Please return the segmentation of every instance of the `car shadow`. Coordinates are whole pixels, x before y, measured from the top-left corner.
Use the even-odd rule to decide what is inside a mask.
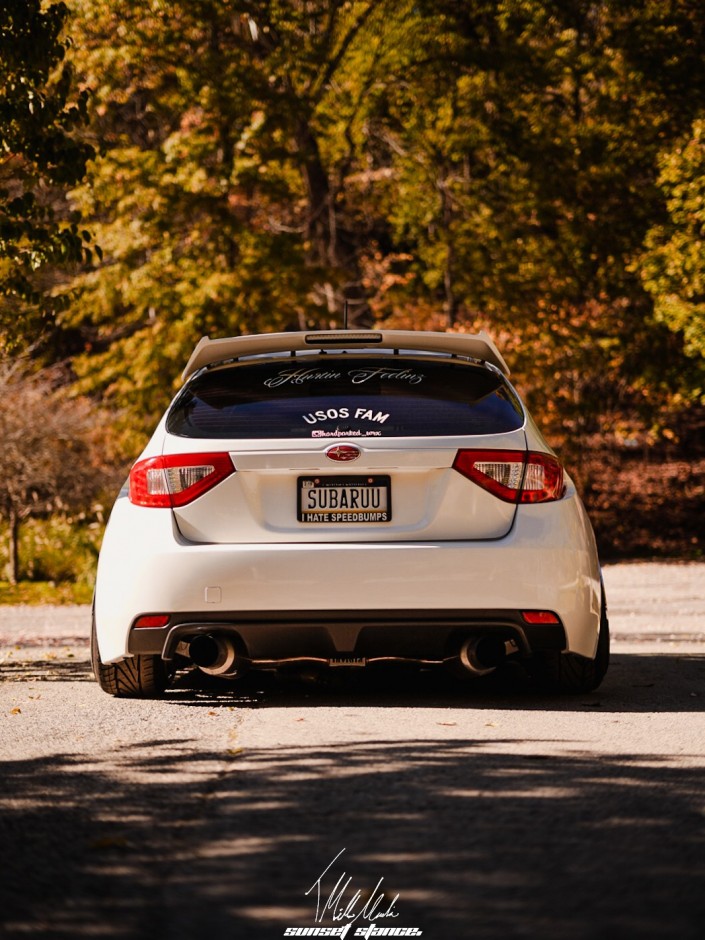
[[[211,677],[194,669],[181,671],[163,700],[184,707],[237,706],[247,708],[293,708],[325,706],[353,706],[364,708],[422,707],[427,708],[470,708],[478,710],[587,711],[634,713],[700,712],[705,710],[705,653],[612,653],[609,672],[598,691],[576,695],[550,695],[538,688],[520,666],[508,666],[489,676],[460,680],[440,669],[420,670],[407,667],[381,666],[355,670],[336,669],[317,674],[251,672],[236,680]],[[94,682],[92,669],[80,650],[71,658],[31,658],[27,650],[23,655],[4,660],[0,666],[0,682]]]
[[[620,653],[612,655],[608,674],[598,691],[574,695],[548,694],[537,687],[521,666],[510,666],[489,676],[459,680],[444,671],[381,667],[347,671],[330,669],[325,673],[306,677],[252,672],[236,680],[219,679],[194,671],[181,674],[167,696],[168,701],[188,706],[211,706],[218,703],[253,708],[334,706],[339,705],[376,708],[415,707],[558,711],[643,712],[699,712],[705,710],[705,654],[650,654]]]

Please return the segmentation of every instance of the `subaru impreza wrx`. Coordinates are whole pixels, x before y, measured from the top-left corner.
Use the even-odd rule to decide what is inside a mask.
[[[511,385],[503,357],[487,335],[373,330],[280,333],[199,341],[183,373],[184,382],[135,465],[111,512],[99,559],[94,601],[92,662],[99,685],[112,695],[152,697],[164,693],[178,667],[195,667],[212,675],[237,678],[249,669],[316,668],[323,670],[367,667],[379,662],[400,661],[482,677],[512,660],[522,663],[544,688],[581,693],[599,686],[610,657],[608,621],[593,531],[574,484]]]

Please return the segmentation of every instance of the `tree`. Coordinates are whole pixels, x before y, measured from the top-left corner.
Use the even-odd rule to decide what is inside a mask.
[[[47,514],[53,511],[87,506],[107,485],[115,483],[115,466],[104,438],[106,426],[105,416],[86,400],[68,398],[57,391],[47,376],[27,374],[6,363],[0,372],[0,441],[0,473],[3,483],[0,493],[0,514],[7,521],[9,529],[9,581],[16,584],[19,574],[18,544],[20,524],[30,516]]]
[[[176,361],[183,361],[202,333],[296,328],[341,322],[344,299],[352,302],[352,318],[364,319],[365,307],[354,215],[346,212],[342,165],[348,156],[330,147],[330,97],[340,97],[338,82],[348,57],[384,4],[375,1],[299,0],[271,3],[176,0],[170,4],[77,0],[72,30],[77,40],[71,57],[84,83],[92,88],[93,125],[105,151],[92,168],[90,183],[74,194],[106,254],[103,265],[75,282],[82,294],[60,320],[61,329],[75,338],[76,369],[85,389],[97,389],[151,420],[168,398]],[[131,375],[125,376],[124,361],[131,362]]]
[[[106,252],[104,263],[77,279],[80,294],[58,320],[62,348],[70,350],[82,391],[104,394],[150,425],[169,398],[178,368],[200,335],[325,326],[340,323],[343,301],[381,323],[470,329],[484,324],[502,339],[534,404],[569,435],[601,427],[595,415],[640,410],[647,420],[671,396],[681,357],[680,340],[653,317],[653,301],[638,273],[646,234],[667,217],[657,161],[688,129],[705,106],[705,9],[686,0],[400,0],[174,0],[168,5],[156,0],[75,0],[71,57],[83,85],[93,90],[91,114],[103,153],[91,170],[90,184],[73,194]],[[667,375],[652,351],[667,348],[674,367]]]
[[[69,42],[60,35],[69,10],[64,3],[45,4],[38,0],[5,0],[0,6],[0,326],[5,332],[5,342],[16,340],[27,330],[27,322],[17,323],[17,305],[26,304],[47,314],[55,313],[59,305],[48,289],[45,276],[52,266],[91,260],[90,235],[80,229],[78,215],[69,213],[62,199],[65,190],[83,177],[88,159],[94,154],[91,146],[73,136],[75,128],[85,120],[87,93],[71,96],[72,68],[64,61]]]
[[[446,324],[486,325],[512,348],[514,365],[539,412],[553,415],[569,435],[598,427],[597,415],[642,409],[646,421],[675,387],[653,351],[668,349],[666,359],[681,360],[676,343],[652,317],[652,302],[637,274],[646,234],[664,210],[663,192],[658,184],[658,156],[667,141],[677,139],[705,101],[701,61],[705,51],[705,13],[682,0],[641,4],[627,0],[589,0],[459,3],[454,0],[423,0],[415,4],[417,55],[398,62],[390,85],[367,102],[367,121],[389,167],[393,183],[386,214],[394,242],[405,253],[407,273],[384,298],[392,318],[443,305]]]

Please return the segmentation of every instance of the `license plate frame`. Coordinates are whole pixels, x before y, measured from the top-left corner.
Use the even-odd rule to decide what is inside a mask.
[[[355,475],[310,475],[297,477],[297,520],[302,524],[343,525],[377,525],[389,523],[392,517],[391,477],[387,474],[359,474]],[[326,498],[315,496],[315,502],[322,505],[314,507],[308,494],[314,491],[327,493]]]

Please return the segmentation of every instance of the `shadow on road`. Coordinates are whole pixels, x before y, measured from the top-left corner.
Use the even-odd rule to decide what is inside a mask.
[[[41,682],[45,681],[56,682],[95,681],[91,670],[90,663],[80,658],[62,659],[35,659],[19,658],[6,660],[0,665],[0,681],[11,682]]]
[[[345,871],[353,878],[351,890],[372,890],[381,877],[386,895],[399,894],[399,919],[381,924],[419,927],[428,940],[525,937],[559,940],[589,938],[701,938],[705,906],[701,768],[665,766],[660,757],[571,753],[558,756],[519,754],[520,740],[379,741],[328,748],[272,747],[251,752],[203,753],[197,741],[151,740],[143,748],[87,757],[58,754],[49,759],[6,762],[2,769],[0,916],[8,939],[33,934],[55,937],[100,936],[130,940],[149,937],[269,940],[283,936],[286,926],[313,926],[315,901],[304,894],[341,849],[347,850],[335,877]],[[203,761],[220,761],[220,774],[199,773]]]

